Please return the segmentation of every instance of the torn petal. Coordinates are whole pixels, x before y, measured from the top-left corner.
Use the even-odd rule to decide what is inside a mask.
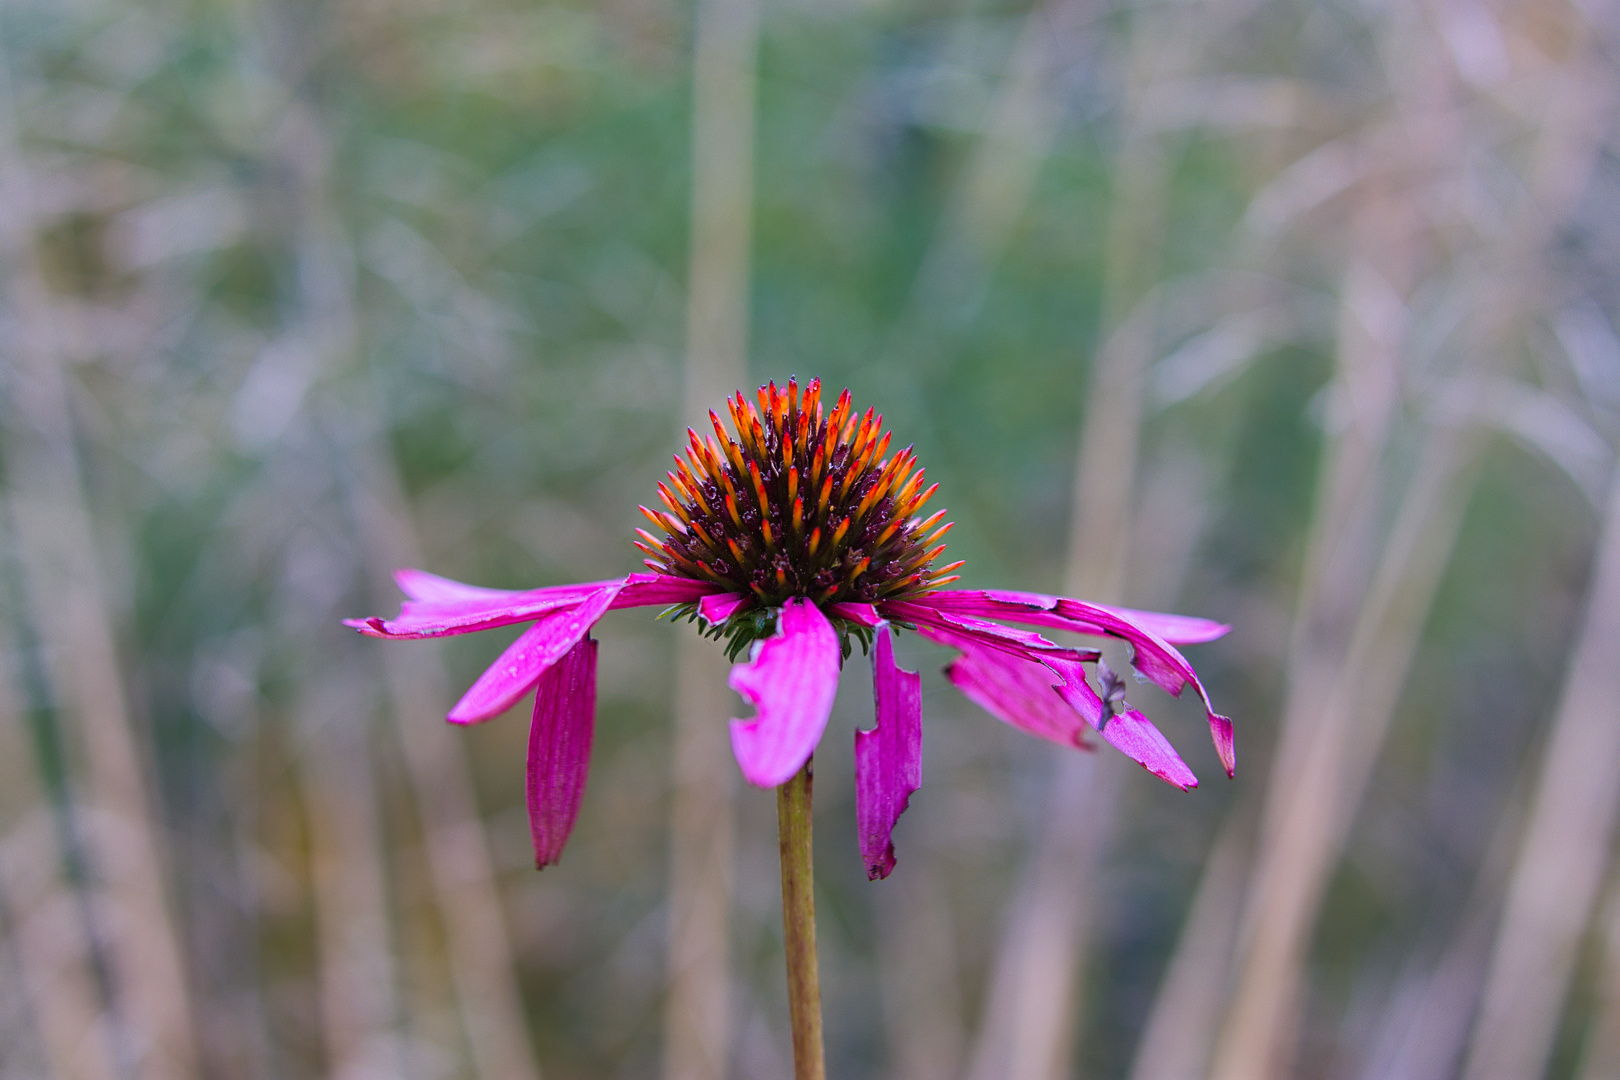
[[[962,616],[997,617],[1024,624],[1067,629],[1075,632],[1111,636],[1130,642],[1133,648],[1133,666],[1151,681],[1176,697],[1190,683],[1204,704],[1214,743],[1229,776],[1236,772],[1230,720],[1214,711],[1207,691],[1191,665],[1174,646],[1149,627],[1133,620],[1139,613],[1068,598],[1003,590],[949,590],[934,593],[907,605],[940,620],[947,612]]]
[[[1057,694],[1099,732],[1103,739],[1165,781],[1185,790],[1198,786],[1196,776],[1180,757],[1171,744],[1143,714],[1133,709],[1113,716],[1101,697],[1091,686],[1081,665],[1061,658],[1050,658],[1043,661],[1058,677]]]
[[[500,714],[513,705],[538,682],[545,671],[576,646],[608,609],[618,590],[609,588],[601,590],[572,606],[549,612],[515,640],[475,682],[450,711],[447,718],[451,723],[466,724],[482,722]]]
[[[783,605],[776,635],[755,644],[752,660],[732,667],[728,684],[756,708],[755,718],[730,720],[733,752],[747,781],[761,788],[776,787],[793,777],[810,757],[824,730],[836,694],[841,653],[838,635],[828,620],[812,602],[796,596]]]
[[[993,716],[1022,731],[1061,745],[1088,748],[1083,738],[1084,724],[1080,715],[1054,691],[1052,671],[1040,663],[988,649],[971,647],[945,668],[946,677],[967,697]]]
[[[1214,713],[1211,708],[1207,713],[1212,739],[1219,758],[1229,778],[1235,777],[1235,749],[1233,725],[1229,717]]]
[[[537,869],[556,862],[575,824],[586,783],[594,726],[595,686],[597,643],[588,637],[575,644],[560,661],[546,670],[539,680],[529,738],[526,783],[528,813]]]
[[[881,623],[876,634],[873,667],[876,726],[871,731],[855,731],[856,813],[861,850],[871,880],[886,878],[895,866],[892,831],[921,780],[921,690],[919,673],[902,671],[894,662],[890,630]]]
[[[920,635],[931,641],[967,652],[982,649],[989,649],[1015,658],[1032,659],[1047,655],[1058,655],[1077,660],[1092,661],[1101,656],[1096,649],[1074,649],[1054,643],[1035,633],[1006,626],[970,616],[960,616],[931,611],[921,605],[905,603],[889,603],[884,606],[885,612],[912,622]]]

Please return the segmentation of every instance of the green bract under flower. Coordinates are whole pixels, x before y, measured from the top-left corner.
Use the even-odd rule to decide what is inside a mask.
[[[823,609],[840,602],[875,603],[918,598],[951,581],[959,562],[936,569],[931,565],[945,547],[938,542],[949,528],[942,510],[925,519],[917,514],[938,486],[923,487],[924,476],[910,447],[885,458],[891,439],[873,409],[856,416],[847,389],[824,416],[819,378],[800,388],[793,378],[782,389],[771,383],[759,389],[757,408],[739,393],[727,401],[735,438],[713,410],[709,415],[715,434],[706,439],[689,429],[687,455],[657,488],[664,511],[641,510],[664,536],[638,529],[648,565],[657,572],[716,584],[757,603],[757,618],[734,617],[714,635],[729,637],[734,655],[748,642],[771,633],[772,612],[793,597],[804,597]]]

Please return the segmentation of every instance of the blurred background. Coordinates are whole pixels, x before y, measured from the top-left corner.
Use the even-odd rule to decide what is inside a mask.
[[[0,30],[0,1078],[776,1078],[789,1072],[772,796],[737,781],[723,722],[742,709],[715,650],[642,609],[603,620],[597,747],[579,826],[559,867],[533,871],[522,798],[525,711],[452,732],[442,713],[515,631],[388,646],[356,637],[339,618],[395,612],[394,565],[509,589],[617,576],[640,566],[632,532],[687,424],[729,390],[797,372],[877,408],[940,484],[966,586],[1036,589],[1229,621],[1229,638],[1186,650],[1237,729],[1238,777],[1223,777],[1194,702],[1132,690],[1204,781],[1183,795],[1111,752],[1066,753],[993,722],[944,683],[945,652],[904,635],[899,656],[925,679],[925,783],[899,827],[894,877],[868,884],[855,844],[849,740],[872,716],[864,659],[853,660],[817,764],[818,904],[831,1076],[912,1080],[1620,1077],[1620,869],[1613,864],[1620,756],[1620,141],[1620,10],[1609,0],[1162,0],[1152,3],[859,0],[155,0],[4,0]]]

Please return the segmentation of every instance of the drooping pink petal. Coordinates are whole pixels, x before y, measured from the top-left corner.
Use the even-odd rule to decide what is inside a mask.
[[[698,603],[698,614],[711,625],[719,625],[724,623],[740,608],[751,601],[752,597],[739,593],[716,593],[702,598]]]
[[[606,587],[571,606],[548,612],[517,638],[475,682],[450,711],[447,718],[451,723],[466,724],[482,722],[500,714],[513,705],[539,681],[545,671],[576,646],[608,609],[617,592],[616,587]]]
[[[1220,760],[1229,777],[1235,776],[1235,741],[1232,721],[1224,715],[1216,714],[1211,711],[1208,715],[1212,738]]]
[[[1137,710],[1131,709],[1117,715],[1111,715],[1108,707],[1090,684],[1081,664],[1062,658],[1050,657],[1042,660],[1056,675],[1056,692],[1110,744],[1162,779],[1184,790],[1198,786],[1196,777],[1169,742],[1147,718]]]
[[[446,602],[467,600],[488,601],[497,601],[517,595],[517,591],[495,589],[470,585],[413,568],[399,568],[392,574],[400,590],[411,600],[430,602]]]
[[[857,822],[861,849],[871,881],[887,877],[895,865],[892,832],[896,822],[908,806],[910,794],[921,785],[921,689],[919,673],[903,671],[894,661],[890,631],[886,625],[879,625],[876,633],[873,668],[876,725],[873,730],[855,732],[855,770]]]
[[[597,642],[587,637],[575,644],[559,662],[549,667],[539,680],[529,738],[526,781],[527,804],[536,865],[539,869],[556,862],[574,826],[585,789],[594,727]]]
[[[1101,654],[1092,649],[1075,649],[1054,643],[1037,634],[970,616],[936,611],[918,602],[890,602],[882,604],[882,613],[913,624],[919,634],[937,643],[967,651],[977,646],[992,649],[1018,657],[1029,658],[1050,653],[1086,660],[1095,660]]]
[[[812,754],[824,730],[836,693],[840,662],[840,645],[836,630],[816,606],[804,598],[792,598],[782,608],[776,636],[755,644],[752,660],[732,667],[728,684],[757,709],[754,719],[731,719],[730,728],[733,752],[747,781],[761,788],[776,787],[793,777]]]
[[[1213,740],[1229,776],[1236,772],[1230,720],[1214,711],[1207,692],[1191,665],[1172,645],[1152,631],[1132,621],[1121,610],[1074,599],[1002,590],[941,590],[909,603],[910,607],[942,613],[1005,619],[1015,622],[1119,638],[1133,645],[1133,665],[1147,678],[1176,697],[1186,685],[1192,685],[1205,706]]]
[[[1090,748],[1083,739],[1085,724],[1080,714],[1060,697],[1054,688],[1053,671],[1042,664],[993,649],[971,646],[945,669],[946,676],[963,694],[993,716],[1022,731],[1064,746]]]
[[[400,615],[391,621],[378,618],[344,620],[345,624],[368,636],[399,639],[419,639],[469,633],[534,619],[548,612],[573,605],[607,588],[617,592],[626,585],[623,579],[543,588],[513,593],[482,589],[490,595],[453,594],[447,585],[470,591],[475,588],[441,578],[426,587],[430,599],[408,599],[402,606]],[[420,588],[431,575],[406,577],[413,589]]]
[[[678,604],[699,600],[703,597],[726,591],[722,586],[709,582],[672,575],[652,573],[633,573],[624,578],[624,586],[611,605],[614,610],[631,607]]]
[[[1231,631],[1231,625],[1204,618],[1171,613],[1153,612],[1107,605],[1106,608],[1174,645],[1199,644],[1217,640]]]

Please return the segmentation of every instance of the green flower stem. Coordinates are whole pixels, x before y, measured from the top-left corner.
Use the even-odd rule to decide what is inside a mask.
[[[795,1080],[826,1080],[815,925],[813,888],[811,811],[813,776],[812,761],[808,761],[797,775],[777,789],[782,885],[784,935]]]

